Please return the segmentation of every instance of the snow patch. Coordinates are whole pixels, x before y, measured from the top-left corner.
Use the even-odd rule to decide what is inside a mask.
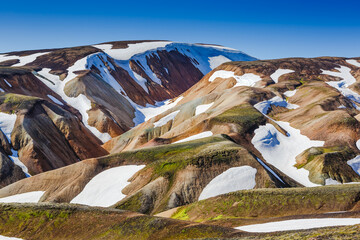
[[[228,79],[226,78],[233,78],[238,82],[232,87],[243,86],[254,86],[256,82],[260,81],[262,80],[260,76],[251,73],[247,73],[243,75],[239,76],[235,75],[232,71],[219,70],[215,72],[214,72],[209,79],[209,82],[213,82],[216,78]]]
[[[230,168],[224,172],[212,179],[208,185],[204,188],[199,197],[199,200],[203,200],[209,198],[223,194],[236,191],[243,190],[253,189],[256,184],[255,178],[257,171],[255,168],[248,166],[242,166]]]
[[[298,105],[289,103],[284,99],[283,99],[280,97],[276,96],[272,98],[272,99],[260,102],[254,105],[255,108],[259,111],[264,114],[267,114],[272,105],[283,107],[290,109],[295,109],[299,107]]]
[[[295,95],[297,90],[295,89],[296,90],[291,90],[284,92],[284,95],[287,97],[291,97]]]
[[[262,155],[267,162],[305,186],[318,186],[311,182],[308,177],[309,173],[306,169],[298,169],[293,166],[297,163],[295,157],[305,150],[311,147],[321,147],[325,143],[322,141],[313,141],[301,134],[299,130],[291,127],[289,123],[277,121],[275,122],[288,133],[288,137],[284,135],[276,129],[273,125],[268,123],[259,127],[259,128],[254,131],[254,136],[251,142],[254,146]]]
[[[323,227],[340,226],[344,226],[351,225],[360,224],[360,218],[314,218],[310,219],[301,219],[289,220],[274,222],[264,223],[260,224],[248,225],[234,228],[236,229],[248,232],[268,232],[285,231],[305,229],[319,228]]]
[[[22,239],[14,237],[8,237],[0,235],[0,240],[22,240]]]
[[[211,70],[212,69],[214,69],[224,63],[227,62],[231,61],[230,59],[224,56],[220,55],[219,56],[211,57],[209,57],[209,62]]]
[[[325,180],[325,185],[337,185],[341,184],[341,183],[333,179],[329,178]]]
[[[207,131],[194,135],[191,136],[175,142],[173,142],[173,144],[178,143],[179,143],[195,140],[208,137],[212,136],[214,134],[210,131]]]
[[[358,141],[357,139],[356,146],[360,151],[360,138]]]
[[[214,103],[213,101],[212,103],[206,104],[198,105],[195,110],[195,116],[196,116],[207,111]]]
[[[10,144],[11,142],[11,134],[13,130],[17,116],[16,114],[8,114],[1,112],[0,113],[0,128],[1,130],[5,135],[9,142]],[[12,156],[10,156],[10,159],[23,170],[24,173],[29,177],[30,175],[26,166],[19,160],[17,151],[11,149],[12,153]]]
[[[19,63],[13,65],[13,67],[19,66],[23,66],[36,60],[37,57],[50,53],[48,52],[44,52],[42,53],[37,53],[26,56],[6,55],[8,54],[6,54],[0,55],[0,62],[6,61],[8,60],[19,59]]]
[[[2,131],[6,136],[10,143],[11,135],[11,134],[13,130],[17,116],[16,114],[9,114],[1,112],[0,113],[0,128]]]
[[[136,110],[135,114],[135,118],[133,120],[136,126],[154,117],[159,115],[164,112],[176,106],[183,98],[183,96],[180,96],[174,101],[171,99],[160,102],[156,102],[156,104],[154,105],[147,104],[146,107],[141,106],[136,104],[131,101],[130,102]]]
[[[126,165],[112,168],[104,171],[100,173],[91,179],[86,185],[82,192],[74,198],[71,202],[72,203],[82,204],[91,206],[95,206],[108,207],[116,203],[126,197],[126,195],[122,193],[122,190],[129,184],[128,179],[132,177],[136,173],[146,166],[144,165]]]
[[[174,120],[174,119],[176,116],[180,111],[181,110],[176,110],[178,111],[175,111],[169,114],[157,121],[158,122],[153,123],[154,125],[154,127],[160,127],[164,125],[168,122],[172,120]]]
[[[347,161],[347,164],[350,165],[353,170],[359,175],[360,175],[360,155],[357,155],[356,157],[352,159]]]
[[[294,70],[286,69],[277,69],[274,73],[270,75],[270,78],[276,83],[278,83],[278,79],[283,75],[290,73],[295,72]]]
[[[18,194],[3,198],[0,198],[0,202],[7,203],[37,203],[43,195],[46,192],[42,191],[32,191],[34,192],[30,192],[19,194]]]
[[[357,67],[360,67],[360,62],[356,61],[358,60],[350,59],[352,60],[346,60],[346,62],[353,65]]]
[[[133,72],[134,78],[139,85],[149,94],[149,91],[147,85],[146,86],[147,80],[135,72]]]
[[[351,85],[356,82],[356,79],[352,76],[350,68],[343,66],[339,67],[341,68],[334,68],[339,72],[335,72],[326,70],[322,70],[322,74],[330,75],[331,76],[340,78],[343,79],[339,81],[335,81],[325,82],[329,85],[333,87],[338,90],[341,94],[350,100],[357,103],[360,103],[360,95],[353,91],[348,88]],[[359,106],[358,108],[354,103],[354,107],[360,110]]]
[[[155,42],[150,42],[132,43],[128,44],[128,48],[118,49],[112,49],[113,45],[114,44],[105,44],[93,45],[93,47],[100,49],[113,58],[117,60],[128,60],[132,57],[137,54],[143,53],[147,51],[156,49],[160,48],[164,48],[164,47],[173,42],[157,41]]]

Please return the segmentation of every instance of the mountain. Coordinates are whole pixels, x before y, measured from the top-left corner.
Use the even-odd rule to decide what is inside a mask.
[[[107,155],[108,151],[101,147],[103,143],[127,131],[136,125],[144,121],[154,108],[165,104],[164,101],[178,96],[198,81],[208,72],[225,61],[236,60],[254,60],[254,58],[236,50],[213,45],[176,43],[165,41],[129,41],[125,42],[114,42],[81,47],[15,52],[0,55],[0,108],[2,119],[8,119],[0,128],[7,138],[8,145],[3,145],[3,149],[8,149],[7,155],[12,159],[17,158],[16,162],[22,167],[27,175],[33,175],[72,164],[84,159]],[[8,172],[1,178],[14,180],[4,180],[3,186],[25,176]]]
[[[4,209],[4,222],[12,227],[0,229],[0,233],[27,238],[33,230],[39,233],[33,240],[45,235],[31,223],[40,217],[30,212],[37,208],[41,213],[50,209],[57,216],[62,208],[70,209],[76,215],[58,220],[50,218],[43,220],[48,224],[57,224],[67,231],[72,223],[79,225],[77,218],[85,219],[93,212],[99,215],[99,209],[122,219],[119,213],[143,217],[149,220],[134,220],[133,225],[145,230],[140,233],[124,225],[116,229],[119,238],[137,237],[146,239],[203,238],[223,237],[240,239],[323,238],[340,237],[350,240],[354,237],[359,226],[271,233],[258,233],[277,231],[360,224],[359,196],[360,168],[360,58],[323,57],[256,60],[238,51],[216,46],[151,41],[147,42],[117,42],[77,48],[55,50],[68,52],[58,58],[47,50],[26,53],[34,56],[27,62],[21,58],[17,62],[4,55],[4,71],[24,72],[24,76],[15,75],[4,79],[4,93],[0,95],[0,109],[8,121],[2,136],[3,156],[14,158],[11,151],[19,151],[19,160],[32,170],[40,163],[60,164],[45,169],[28,171],[34,176],[25,178],[15,174],[16,167],[5,176],[18,176],[6,181],[0,191],[0,202],[30,202],[39,204],[32,205],[0,204]],[[17,92],[6,92],[13,87],[5,88],[6,81],[22,90],[32,82],[45,85],[46,92],[33,87]],[[197,229],[204,226],[207,230],[194,230],[197,234],[185,235],[188,221]],[[108,225],[94,219],[84,225],[108,229]],[[11,221],[25,214],[31,219],[19,233],[23,221]],[[166,224],[178,226],[177,231],[161,232]],[[153,223],[158,216],[170,221],[159,225]],[[55,229],[44,228],[58,238],[63,238]],[[110,120],[122,129],[115,134],[115,128],[106,123]],[[19,84],[14,79],[25,81],[27,75],[29,83]],[[131,78],[119,77],[125,70]],[[49,93],[60,102],[44,97]],[[73,65],[61,67],[65,59]],[[66,155],[77,155],[72,163]],[[47,55],[53,56],[48,62],[42,59]],[[15,128],[8,127],[10,121],[15,121]],[[90,107],[82,106],[86,101],[90,102]],[[102,236],[115,237],[107,232]],[[26,67],[15,66],[25,62]],[[87,233],[82,231],[75,238]],[[56,81],[53,75],[60,76]],[[184,234],[175,235],[181,230]]]

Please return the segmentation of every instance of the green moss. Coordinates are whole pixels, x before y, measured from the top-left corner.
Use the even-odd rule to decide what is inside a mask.
[[[170,217],[177,219],[185,215],[194,221],[211,221],[216,220],[222,223],[230,223],[236,226],[237,222],[243,219],[255,218],[280,217],[301,214],[320,213],[332,211],[341,211],[350,209],[358,202],[359,185],[341,185],[337,186],[332,186],[309,188],[268,189],[263,189],[245,190],[231,193],[193,203],[186,206],[179,207],[178,211]]]
[[[188,214],[187,213],[188,209],[184,208],[185,209],[179,209],[172,217],[172,218],[180,220],[188,220],[189,218]]]
[[[115,239],[180,239],[218,237],[225,235],[227,238],[237,232],[231,229],[224,229],[216,226],[206,225],[202,225],[181,221],[177,221],[135,213],[110,209],[89,207],[64,204],[0,204],[0,235],[15,236],[28,239]]]
[[[116,205],[116,208],[119,209],[134,211],[139,212],[142,206],[142,195],[144,195],[140,192],[137,193],[131,196],[125,201],[120,203],[121,204]]]
[[[248,104],[243,104],[245,105],[240,105],[232,108],[230,109],[210,120],[210,124],[214,125],[228,123],[236,124],[238,127],[238,132],[241,134],[249,132],[265,122],[265,117],[257,110],[252,106]]]
[[[3,109],[8,112],[12,112],[15,110],[28,109],[32,107],[36,102],[40,100],[40,99],[36,97],[28,96],[17,94],[7,93],[9,94],[0,95],[0,104],[2,108]]]

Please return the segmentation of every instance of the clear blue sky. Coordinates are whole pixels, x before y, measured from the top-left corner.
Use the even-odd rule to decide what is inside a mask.
[[[228,1],[224,0],[192,1],[187,0],[177,1],[134,1],[92,0],[84,1],[80,0],[44,1],[23,1],[1,1],[0,12],[0,52],[4,52],[16,50],[50,48],[83,45],[118,40],[163,39],[184,42],[190,42],[215,43],[235,48],[261,59],[288,57],[339,56],[360,56],[360,1],[350,0],[327,1],[321,0],[253,1],[249,0]]]

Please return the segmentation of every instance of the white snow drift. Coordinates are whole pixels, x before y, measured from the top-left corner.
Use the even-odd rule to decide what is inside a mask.
[[[359,175],[360,175],[360,155],[356,156],[356,157],[352,159],[347,161],[347,164],[350,165],[353,170]]]
[[[0,235],[0,240],[22,240],[22,239],[14,237],[8,237]]]
[[[291,97],[295,95],[297,90],[295,89],[296,90],[291,90],[284,92],[284,95],[287,97]]]
[[[313,141],[301,134],[299,130],[292,127],[286,122],[277,121],[275,122],[288,133],[287,137],[280,132],[270,123],[261,126],[254,131],[254,136],[251,142],[254,146],[262,155],[267,162],[305,186],[318,186],[311,182],[308,177],[309,173],[306,169],[298,169],[294,166],[296,163],[296,156],[305,150],[311,147],[321,147],[325,143],[322,141]]]
[[[247,232],[268,232],[285,231],[305,229],[319,228],[323,227],[340,226],[344,226],[351,225],[360,224],[360,218],[314,218],[310,219],[301,219],[289,220],[274,222],[242,226],[235,228]]]
[[[14,203],[12,202],[19,203],[37,203],[43,195],[44,193],[44,191],[32,191],[34,192],[30,192],[19,194],[13,195],[8,197],[0,198],[0,202],[5,203]]]
[[[356,103],[360,103],[360,95],[350,89],[349,90],[349,86],[356,82],[356,79],[352,76],[350,68],[344,66],[340,66],[340,68],[334,68],[339,72],[335,72],[326,70],[322,70],[322,74],[330,75],[331,76],[340,78],[343,80],[337,81],[331,81],[326,83],[328,84],[336,89],[343,95],[350,100],[356,102]],[[359,110],[360,108],[355,105],[353,106]]]
[[[216,196],[227,193],[242,190],[253,189],[256,184],[255,178],[257,171],[255,168],[248,166],[242,166],[238,167],[234,167],[227,170],[210,181],[210,183],[204,188],[199,197],[199,200],[201,200]]]
[[[224,63],[227,62],[231,61],[230,59],[224,56],[220,55],[219,56],[211,57],[209,57],[209,62],[211,70],[212,69],[214,69]]]
[[[254,106],[257,110],[266,115],[272,104],[273,105],[283,107],[290,109],[295,109],[299,107],[298,105],[289,103],[284,99],[278,96],[276,96],[272,98],[273,99],[263,101],[256,104]]]
[[[15,114],[9,114],[1,112],[0,113],[0,128],[2,131],[6,136],[9,141],[10,141],[11,137],[11,133],[13,130],[15,123],[17,115]]]
[[[133,121],[135,122],[135,126],[154,117],[176,106],[183,98],[183,96],[180,96],[174,101],[171,99],[160,102],[158,102],[154,105],[147,104],[145,108],[139,105],[137,105],[137,111],[136,116]]]
[[[175,142],[172,144],[176,143],[178,143],[185,142],[195,140],[208,137],[212,136],[214,134],[210,131],[207,131],[194,135],[191,136]]]
[[[0,62],[17,59],[19,60],[19,63],[13,65],[13,67],[19,66],[23,66],[36,60],[37,57],[50,53],[48,52],[43,52],[41,53],[37,53],[26,56],[7,55],[6,54],[0,55]]]
[[[257,82],[262,80],[261,77],[252,73],[247,73],[240,76],[236,75],[235,74],[234,72],[230,71],[222,70],[218,70],[213,73],[209,79],[209,82],[213,82],[216,78],[220,78],[225,79],[229,78],[233,78],[238,82],[232,87],[243,86],[254,86],[256,83]]]
[[[352,60],[346,60],[346,62],[353,65],[357,67],[360,67],[360,62],[356,61],[358,60],[350,59]]]
[[[74,198],[71,202],[72,203],[82,204],[91,206],[95,206],[108,207],[112,205],[126,197],[121,191],[129,184],[128,179],[132,177],[138,171],[145,167],[145,165],[127,165],[125,166],[115,167],[104,171],[100,173],[90,180],[85,187],[81,193]]]
[[[195,116],[196,116],[207,111],[214,103],[213,101],[212,103],[206,104],[198,105],[195,110]]]
[[[102,50],[113,58],[117,60],[128,60],[132,57],[137,54],[143,53],[147,51],[156,49],[160,48],[164,48],[164,47],[173,42],[165,41],[156,41],[152,42],[130,43],[127,48],[116,49],[112,49],[113,45],[114,44],[105,44],[93,45],[93,46]]]
[[[176,110],[178,111],[175,111],[167,115],[156,122],[152,123],[154,124],[154,127],[160,127],[164,125],[168,122],[175,119],[176,115],[180,112],[180,110]]]
[[[13,130],[17,116],[16,114],[9,114],[1,112],[0,113],[0,128],[7,138],[10,144],[11,142],[11,134]],[[30,175],[26,166],[18,159],[18,152],[12,149],[12,156],[10,156],[10,158],[14,163],[15,164],[22,168],[23,172],[28,176],[30,176]]]
[[[283,75],[290,73],[295,72],[294,70],[286,69],[277,69],[274,73],[270,75],[271,79],[276,83],[278,83],[278,79]]]

